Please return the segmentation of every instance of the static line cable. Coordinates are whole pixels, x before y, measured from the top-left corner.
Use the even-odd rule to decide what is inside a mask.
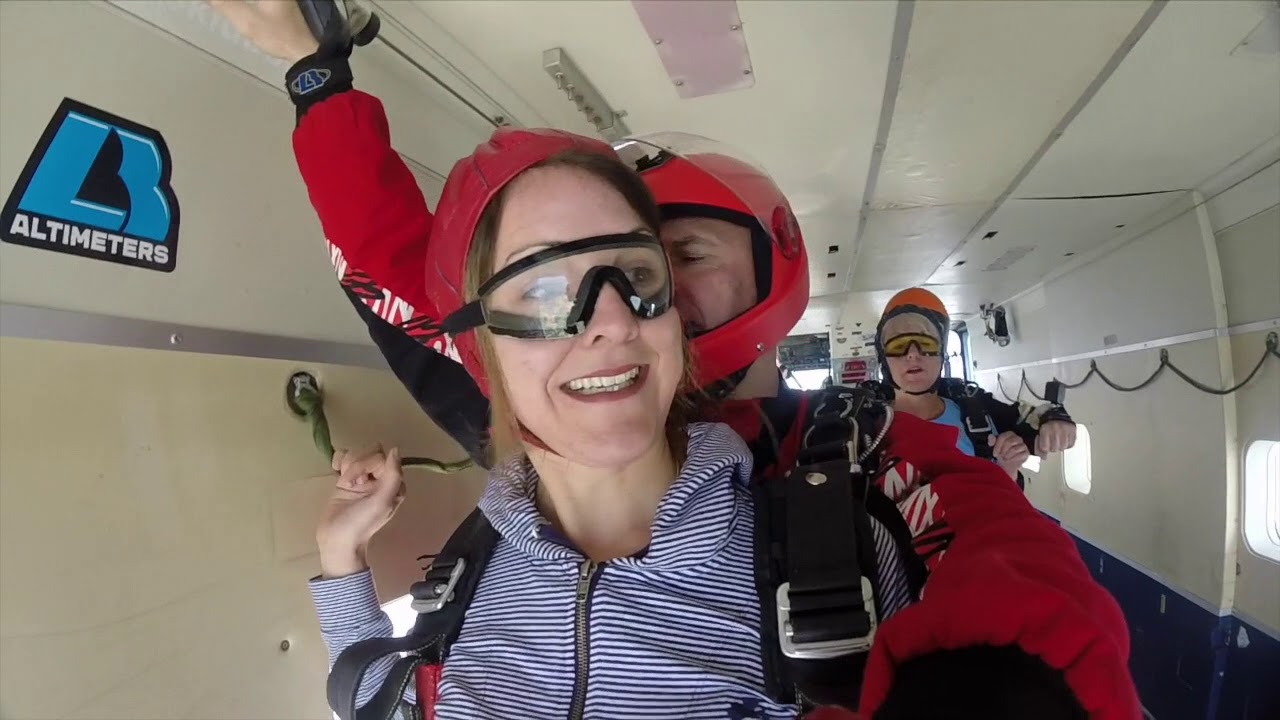
[[[1160,361],[1157,367],[1147,379],[1133,386],[1122,386],[1109,378],[1100,370],[1096,359],[1090,361],[1089,370],[1082,379],[1074,383],[1053,379],[1069,389],[1080,387],[1096,376],[1114,390],[1127,393],[1142,390],[1154,383],[1167,368],[1172,372],[1195,389],[1208,394],[1223,396],[1235,393],[1247,385],[1256,377],[1268,358],[1280,359],[1280,341],[1276,332],[1266,335],[1264,350],[1258,361],[1244,380],[1229,388],[1215,388],[1195,380],[1171,362],[1167,348],[1160,351]],[[1020,384],[1016,396],[1012,396],[1005,390],[1001,376],[997,373],[997,385],[1002,395],[1011,402],[1018,402],[1024,389],[1033,397],[1041,401],[1047,400],[1035,391],[1028,382],[1026,371],[1022,370]]]
[[[499,127],[507,123],[507,119],[503,116],[491,116],[459,93],[441,78],[402,50],[394,43],[379,35],[376,39],[415,68],[424,74],[452,96],[482,118],[493,127]]]

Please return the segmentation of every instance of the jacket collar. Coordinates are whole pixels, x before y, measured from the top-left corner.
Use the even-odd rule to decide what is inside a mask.
[[[616,564],[669,569],[694,566],[709,561],[728,543],[736,523],[744,521],[740,511],[752,470],[752,458],[743,441],[724,424],[696,423],[689,425],[688,457],[678,476],[658,505],[648,548],[635,557],[619,559]],[[494,468],[479,503],[480,509],[499,534],[530,559],[546,561],[580,561],[583,555],[554,529],[538,510],[534,500],[539,476],[523,455]]]

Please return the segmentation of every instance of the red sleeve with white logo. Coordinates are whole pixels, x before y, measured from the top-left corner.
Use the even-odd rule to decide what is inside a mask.
[[[1032,507],[1021,491],[992,462],[967,456],[955,448],[955,430],[901,413],[893,420],[885,452],[907,467],[902,485],[900,504],[918,492],[929,497],[903,510],[910,517],[914,506],[920,506],[917,550],[932,557],[933,567],[920,601],[896,614],[879,628],[866,668],[860,712],[872,718],[892,687],[895,667],[911,659],[937,651],[985,645],[994,646],[1015,645],[1060,671],[1083,708],[1096,720],[1136,720],[1140,715],[1137,693],[1128,669],[1129,632],[1120,608],[1108,592],[1092,578],[1069,534]],[[939,526],[945,526],[948,538],[940,540]],[[939,538],[921,543],[930,534],[939,534]]]
[[[428,240],[433,217],[409,168],[392,147],[386,113],[379,99],[356,89],[339,93],[309,108],[292,135],[296,160],[329,244],[330,255],[341,284],[363,300],[378,316],[431,346],[422,336],[441,319],[426,295],[424,284]]]

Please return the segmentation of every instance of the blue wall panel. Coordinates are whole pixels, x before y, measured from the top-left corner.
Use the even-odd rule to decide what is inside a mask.
[[[1111,592],[1125,613],[1130,632],[1131,652],[1130,666],[1145,709],[1157,720],[1280,720],[1280,639],[1235,616],[1222,617],[1148,574],[1073,534],[1081,555],[1096,580]]]

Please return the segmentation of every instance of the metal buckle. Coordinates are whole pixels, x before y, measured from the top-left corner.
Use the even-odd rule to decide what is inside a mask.
[[[965,424],[970,433],[993,433],[994,429],[991,423],[990,417],[984,414],[983,416],[984,424],[980,427],[975,427],[972,421],[972,417],[965,417]]]
[[[829,659],[869,651],[878,627],[878,621],[875,608],[873,590],[870,580],[865,576],[861,578],[863,606],[870,620],[870,628],[866,635],[857,637],[806,643],[797,643],[792,640],[793,631],[790,621],[790,582],[784,583],[777,588],[776,598],[778,627],[778,636],[784,656],[796,659]]]
[[[853,394],[848,392],[840,392],[835,395],[835,400],[843,402],[844,407],[837,416],[843,417],[852,415],[854,410],[853,399]],[[828,407],[829,401],[833,399],[830,395],[827,395],[813,412],[813,417],[818,418],[823,417],[829,414]]]
[[[411,604],[412,609],[418,613],[422,614],[434,612],[442,609],[444,605],[452,599],[454,591],[466,567],[465,559],[458,557],[447,581],[443,582],[437,582],[432,589],[433,598],[429,599],[415,598]]]

